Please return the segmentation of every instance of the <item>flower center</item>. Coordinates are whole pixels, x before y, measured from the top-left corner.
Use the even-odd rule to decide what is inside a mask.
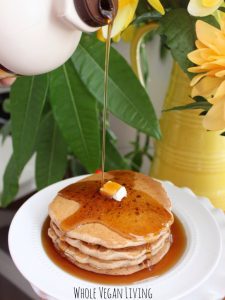
[[[218,2],[219,4],[220,0],[201,0],[202,5],[205,7],[212,7],[218,5]]]

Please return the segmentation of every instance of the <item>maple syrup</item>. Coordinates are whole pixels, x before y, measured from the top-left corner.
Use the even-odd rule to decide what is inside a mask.
[[[110,54],[111,40],[111,35],[113,23],[112,24],[113,20],[112,18],[107,20],[109,20],[109,22],[107,34],[106,46],[105,63],[104,85],[104,101],[103,106],[102,125],[102,142],[101,161],[101,165],[102,177],[101,184],[103,187],[105,179],[104,177],[105,167],[106,147],[106,131],[108,115],[108,83],[109,63]]]
[[[108,114],[108,85],[109,67],[110,55],[111,41],[111,37],[113,22],[114,16],[115,18],[114,12],[113,10],[111,14],[109,14],[109,10],[106,10],[102,8],[102,13],[104,13],[108,20],[108,26],[106,43],[105,62],[104,83],[104,99],[103,103],[102,124],[102,140],[101,161],[101,166],[102,176],[101,185],[103,186],[105,181],[104,174],[105,170],[105,166],[106,148],[106,133]],[[102,4],[106,4],[104,2],[104,0]]]
[[[76,277],[87,281],[96,283],[101,284],[120,285],[124,285],[136,283],[145,280],[162,275],[168,271],[178,263],[184,254],[187,244],[187,240],[184,228],[180,220],[175,216],[173,225],[171,226],[171,230],[173,241],[169,251],[161,261],[154,266],[149,269],[145,269],[130,275],[124,275],[126,276],[118,275],[120,276],[106,275],[98,274],[81,269],[77,267],[67,260],[60,255],[56,250],[48,234],[48,229],[50,224],[50,220],[51,219],[47,218],[43,226],[42,231],[42,243],[45,251],[48,256],[59,268],[68,273]]]
[[[111,199],[99,192],[101,185],[101,181],[91,180],[80,181],[70,185],[65,188],[58,193],[62,198],[73,200],[80,204],[79,210],[64,220],[60,225],[61,229],[66,232],[71,230],[81,224],[92,223],[100,223],[128,239],[146,238],[150,235],[155,235],[159,234],[161,230],[165,229],[166,224],[170,224],[172,220],[171,214],[156,200],[147,193],[134,189],[135,177],[135,173],[131,171],[110,171],[109,173],[112,178],[112,180],[124,186],[127,191],[127,196],[120,202]]]

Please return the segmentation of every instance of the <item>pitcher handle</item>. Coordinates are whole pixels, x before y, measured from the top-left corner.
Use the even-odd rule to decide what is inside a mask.
[[[153,22],[149,23],[136,29],[135,35],[134,36],[131,42],[130,51],[131,66],[134,72],[137,76],[143,86],[145,86],[144,79],[141,67],[140,52],[141,43],[145,35],[150,32],[158,28],[159,26],[160,25],[156,22]]]

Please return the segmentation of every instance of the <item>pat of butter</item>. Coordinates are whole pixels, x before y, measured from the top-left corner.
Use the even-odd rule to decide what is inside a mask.
[[[115,182],[109,181],[107,182],[106,182],[100,190],[100,193],[105,196],[111,198],[112,198],[117,201],[121,201],[124,197],[127,197],[127,192],[125,187]]]

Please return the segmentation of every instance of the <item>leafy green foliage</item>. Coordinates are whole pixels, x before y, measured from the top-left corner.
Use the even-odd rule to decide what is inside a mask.
[[[162,16],[161,14],[156,11],[148,11],[150,12],[146,12],[142,14],[141,14],[134,19],[133,24],[138,26],[139,25],[151,22],[152,21],[158,21]]]
[[[179,8],[187,8],[188,4],[190,0],[161,0],[162,5],[165,7],[169,7],[170,9]]]
[[[125,60],[112,47],[110,57],[109,80],[109,110],[117,117],[131,126],[156,138],[160,138],[160,131],[158,121],[154,110],[147,93],[141,85]],[[103,85],[104,71],[104,62],[103,58],[105,54],[105,48],[104,44],[98,41],[92,36],[84,35],[79,45],[72,58],[74,66],[86,87],[98,102],[102,103],[103,99],[103,93],[104,89]]]
[[[10,113],[10,99],[5,99],[3,103],[3,108],[4,112],[9,113]]]
[[[219,9],[221,12],[225,12],[225,7],[219,7],[218,11]]]
[[[10,97],[11,101],[10,106],[12,126],[12,132],[13,146],[14,154],[18,170],[22,169],[30,158],[34,151],[34,148],[39,126],[44,105],[47,97],[48,85],[48,75],[43,75],[41,76],[25,77],[19,78],[13,86]]]
[[[137,173],[140,169],[142,165],[143,161],[143,154],[141,150],[139,150],[135,152],[132,158],[131,165],[132,166],[132,170],[137,171]]]
[[[105,164],[106,166],[106,170],[125,169],[129,169],[129,167],[126,161],[122,155],[119,152],[116,146],[115,140],[112,139],[112,137],[109,132],[107,132],[106,139],[106,160]]]
[[[150,152],[150,138],[149,136],[145,136],[145,142],[143,146],[141,140],[140,132],[137,131],[135,141],[131,142],[131,144],[133,148],[130,152],[125,155],[127,156],[125,156],[131,169],[135,171],[140,171],[141,167],[142,167],[145,156],[148,160],[152,161],[152,155]]]
[[[164,36],[164,41],[166,46],[170,49],[172,54],[174,58],[178,63],[184,72],[191,76],[187,69],[194,65],[187,58],[188,53],[189,53],[195,49],[195,39],[196,41],[195,24],[198,19],[188,14],[187,10],[182,8],[177,8],[179,9],[174,9],[170,11],[164,16],[160,20],[160,24],[159,33]],[[212,16],[202,18],[198,18],[212,25],[217,27],[218,25],[217,20]]]
[[[139,0],[138,3],[138,5],[135,13],[137,18],[140,16],[145,15],[143,14],[149,13],[149,12],[154,14],[154,12],[152,8],[147,1],[148,0]]]
[[[13,145],[13,154],[6,168],[3,181],[4,183],[4,188],[0,200],[2,206],[8,205],[16,195],[18,191],[19,183],[18,185],[19,178],[24,167],[31,157],[35,150],[35,145],[42,113],[46,101],[48,88],[48,75],[41,75],[43,76],[24,77],[18,78],[11,91],[10,100],[11,126]]]
[[[37,144],[36,169],[36,180],[37,188],[41,189],[45,187],[62,179],[65,173],[67,165],[67,146],[58,127],[58,126],[53,117],[51,112],[44,117],[40,126],[39,135],[37,140]]]
[[[211,107],[213,105],[206,101],[199,101],[198,99],[198,101],[184,105],[180,106],[178,106],[164,110],[164,112],[175,111],[185,110],[196,109],[203,109],[204,111],[208,111]]]
[[[78,47],[72,57],[61,67],[47,75],[18,78],[12,89],[10,97],[4,104],[4,110],[11,114],[11,119],[1,130],[3,141],[8,134],[12,133],[13,147],[14,151],[5,171],[4,178],[4,189],[0,199],[1,206],[8,206],[18,191],[20,175],[24,167],[33,154],[36,153],[36,182],[39,189],[63,178],[65,173],[71,176],[86,172],[92,172],[100,167],[100,128],[100,120],[103,98],[105,44],[98,41],[94,35],[84,34]],[[109,86],[109,111],[121,120],[138,130],[136,140],[133,144],[133,150],[124,157],[118,151],[115,138],[108,128],[106,139],[106,169],[128,169],[139,170],[145,157],[151,160],[149,136],[160,138],[159,124],[155,112],[148,95],[125,60],[116,50],[112,48],[110,59]],[[187,54],[195,49],[195,42],[196,38],[195,25],[197,19],[201,19],[218,28],[217,20],[212,16],[204,18],[196,18],[188,14],[187,7],[189,0],[161,0],[167,14],[162,16],[152,8],[146,0],[139,0],[135,19],[132,23],[137,26],[152,21],[158,21],[160,25],[158,30],[151,34],[160,33],[163,46],[160,50],[169,49],[184,72],[188,73],[187,69],[193,64],[187,59]],[[195,97],[193,102],[183,106],[172,107],[167,110],[202,109],[201,115],[205,115],[212,105],[201,97]],[[144,45],[152,35],[146,35],[141,50],[141,62],[146,83],[149,74],[147,63],[147,56]],[[146,133],[146,138],[144,146],[140,142],[140,132]]]
[[[88,91],[75,70],[73,64],[70,60],[60,68],[52,72],[50,84],[50,99],[54,115],[57,122],[65,139],[72,150],[89,172],[92,172],[99,167],[100,159],[100,137],[99,114],[97,109],[97,105],[94,98]]]
[[[175,9],[177,10],[172,10],[163,17],[160,21],[160,26],[159,30],[160,34],[165,36],[164,40],[166,45],[171,49],[171,52],[174,58],[179,64],[183,71],[187,73],[187,69],[193,64],[188,60],[187,55],[190,52],[195,48],[194,44],[196,39],[195,32],[195,19],[190,16],[185,9]]]
[[[72,58],[61,67],[47,75],[18,78],[11,91],[10,100],[6,101],[5,107],[12,117],[7,127],[4,128],[5,136],[12,131],[13,147],[14,151],[5,171],[4,178],[4,189],[0,199],[1,206],[6,206],[11,203],[18,191],[20,174],[31,156],[36,153],[36,180],[37,188],[40,189],[66,176],[71,176],[86,172],[92,172],[100,167],[100,130],[100,110],[102,110],[105,45],[96,40],[94,36],[84,35],[78,48]],[[158,138],[160,134],[159,125],[153,107],[145,90],[141,85],[128,64],[116,51],[112,48],[110,66],[109,97],[109,110],[125,122],[141,131]],[[106,151],[107,155],[106,164],[106,169],[126,169],[130,167],[126,159],[119,153],[114,136],[108,131],[106,141]]]

